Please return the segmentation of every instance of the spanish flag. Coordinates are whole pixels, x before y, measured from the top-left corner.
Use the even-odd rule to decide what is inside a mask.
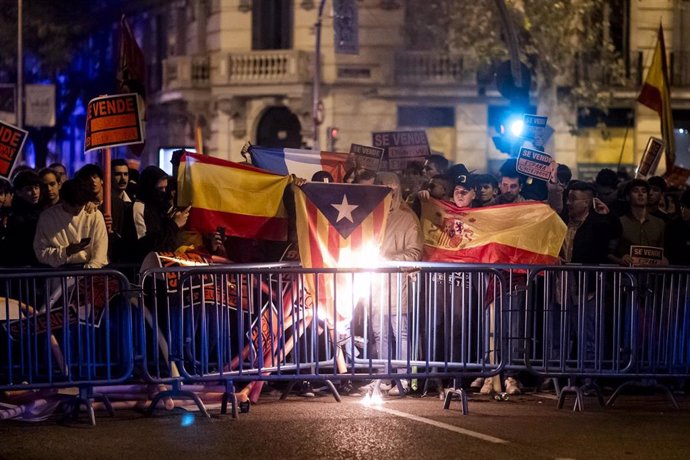
[[[458,208],[452,203],[435,200],[423,202],[421,223],[425,242],[423,260],[434,262],[487,263],[508,264],[557,264],[559,254],[566,232],[566,226],[554,210],[544,203],[536,202],[528,202],[479,208]]]
[[[666,52],[662,25],[660,25],[658,31],[657,43],[654,52],[651,64],[641,91],[638,97],[639,102],[657,112],[660,116],[662,137],[665,143],[666,161],[666,167],[667,171],[672,171],[675,161],[675,147],[673,127],[673,119],[671,106],[670,89],[668,74],[668,68],[666,58]]]
[[[283,203],[283,192],[290,181],[290,177],[272,174],[254,167],[197,154],[186,153],[181,157],[178,178],[178,205],[182,207],[192,205],[188,222],[190,229],[202,232],[215,232],[218,227],[223,227],[227,235],[237,236],[247,238],[283,241],[287,240],[287,213]]]

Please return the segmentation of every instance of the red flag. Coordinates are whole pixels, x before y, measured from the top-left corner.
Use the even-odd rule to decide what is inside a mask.
[[[136,41],[124,14],[121,19],[120,28],[119,59],[117,74],[118,88],[121,93],[137,93],[141,97],[141,101],[143,105],[140,109],[143,119],[145,119],[146,83],[146,65],[143,53]],[[144,149],[145,144],[144,143],[128,147],[135,155],[140,156]]]

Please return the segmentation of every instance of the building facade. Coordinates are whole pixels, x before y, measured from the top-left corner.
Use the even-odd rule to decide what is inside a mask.
[[[314,78],[316,27],[320,0],[175,0],[132,21],[149,63],[148,81],[147,162],[156,164],[160,147],[193,147],[195,126],[201,126],[205,153],[218,157],[242,162],[241,150],[246,141],[265,146],[329,149],[329,127],[337,127],[336,151],[348,151],[351,143],[372,145],[372,132],[425,129],[432,148],[453,161],[465,163],[470,169],[493,170],[508,157],[496,149],[491,136],[495,134],[496,113],[509,104],[490,81],[483,80],[463,53],[408,51],[405,22],[410,17],[404,0],[357,0],[359,54],[336,54],[334,41],[332,0],[327,0],[322,22],[320,98],[322,102],[319,126],[314,123],[312,90]],[[577,129],[560,119],[549,119],[555,131],[546,147],[558,161],[570,165],[582,178],[603,166],[636,165],[649,136],[659,136],[659,121],[656,113],[634,102],[646,68],[651,60],[659,21],[663,21],[669,55],[674,115],[680,136],[690,128],[690,0],[617,0],[614,13],[620,26],[619,45],[626,61],[626,84],[618,88],[608,114],[577,117]],[[575,69],[575,78],[597,78],[593,67],[585,62]],[[313,146],[314,130],[319,129],[319,146]]]

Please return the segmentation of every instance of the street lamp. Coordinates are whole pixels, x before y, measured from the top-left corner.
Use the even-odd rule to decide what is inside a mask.
[[[22,34],[23,14],[23,0],[17,0],[18,15],[17,36],[17,90],[16,113],[17,121],[16,119],[16,124],[19,128],[23,128],[23,38]]]

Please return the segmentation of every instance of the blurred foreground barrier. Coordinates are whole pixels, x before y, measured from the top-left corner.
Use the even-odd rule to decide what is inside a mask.
[[[121,273],[111,270],[33,270],[22,272],[0,271],[0,389],[18,397],[27,390],[53,390],[61,388],[75,387],[79,389],[78,397],[66,399],[75,418],[82,405],[86,410],[93,425],[95,421],[92,405],[93,399],[102,399],[109,408],[108,400],[93,392],[94,385],[107,385],[122,382],[130,378],[133,369],[132,322],[128,298],[130,286],[127,280]]]

